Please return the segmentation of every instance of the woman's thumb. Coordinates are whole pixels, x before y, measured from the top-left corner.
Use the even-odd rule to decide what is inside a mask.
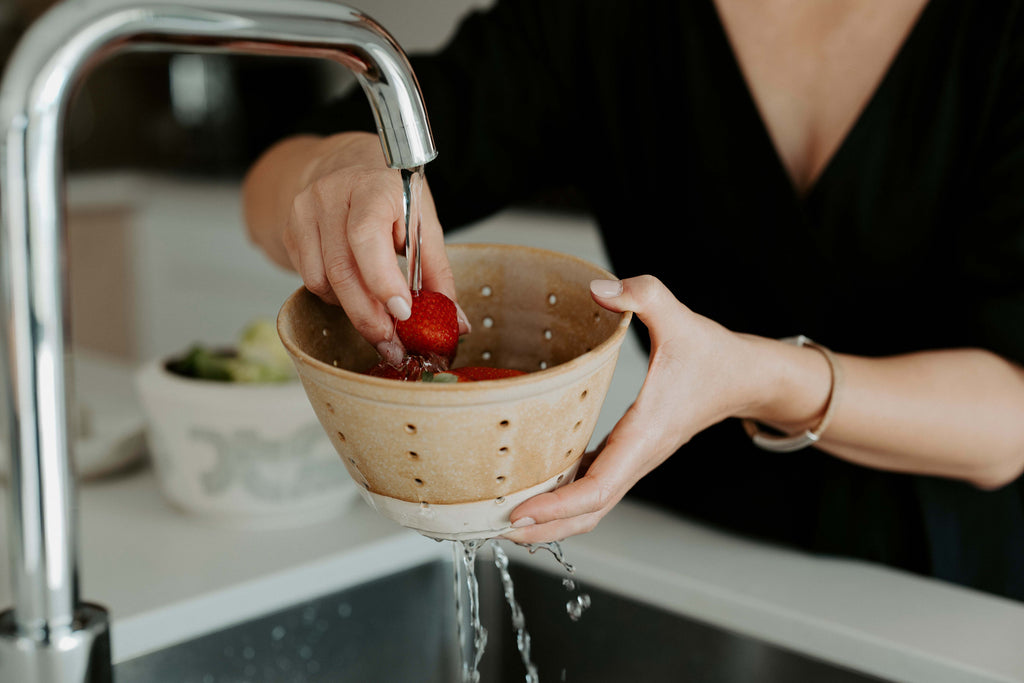
[[[649,326],[651,318],[659,318],[661,313],[667,313],[680,304],[659,279],[649,274],[620,280],[612,280],[600,279],[591,281],[590,288],[594,300],[604,308],[617,312],[632,311]]]

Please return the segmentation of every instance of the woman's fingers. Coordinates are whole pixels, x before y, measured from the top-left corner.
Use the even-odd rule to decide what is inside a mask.
[[[583,475],[575,481],[557,490],[531,498],[512,511],[511,520],[516,528],[506,536],[513,541],[527,543],[550,541],[591,530],[621,499],[633,485],[675,451],[688,438],[686,364],[664,359],[680,356],[677,345],[668,342],[690,334],[698,318],[682,305],[660,281],[650,275],[621,280],[597,280],[591,283],[591,294],[600,305],[616,312],[631,311],[650,329],[652,340],[652,365],[638,398],[616,425]]]
[[[315,205],[301,194],[293,203],[290,215],[282,236],[282,242],[294,269],[300,276],[307,289],[328,303],[339,304],[328,279],[324,267],[320,234]]]
[[[394,335],[394,319],[404,320],[410,315],[412,296],[395,255],[403,249],[405,233],[405,211],[402,180],[399,171],[385,167],[377,136],[362,134],[346,134],[319,141],[321,153],[311,167],[309,184],[294,198],[290,217],[280,238],[289,261],[302,277],[307,288],[328,303],[341,305],[361,335],[376,346],[388,360],[399,363],[404,351]],[[432,197],[425,183],[421,193],[423,286],[442,292],[455,300],[455,287]],[[460,310],[460,332],[469,332],[468,322]]]
[[[615,506],[635,483],[651,469],[645,456],[644,422],[638,419],[635,409],[631,408],[604,441],[598,453],[585,455],[580,467],[585,471],[575,481],[551,492],[536,496],[522,503],[511,514],[512,525],[519,527],[506,535],[509,539],[518,542],[541,542],[565,538],[568,534],[557,536],[560,532],[574,529],[573,533],[582,533],[593,529],[597,522]]]
[[[411,295],[406,280],[398,266],[395,257],[395,224],[404,224],[405,218],[401,180],[398,172],[388,169],[361,174],[349,183],[351,187],[347,213],[347,224],[344,228],[353,258],[351,265],[359,274],[365,273],[373,276],[362,278],[370,296],[383,304],[391,315],[400,320],[408,319],[410,313]]]

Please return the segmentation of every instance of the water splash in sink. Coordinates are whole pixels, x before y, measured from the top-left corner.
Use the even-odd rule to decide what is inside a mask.
[[[513,581],[509,568],[509,557],[495,539],[487,540],[472,540],[453,543],[455,605],[457,638],[462,659],[462,683],[480,683],[480,664],[488,639],[488,632],[482,625],[480,613],[479,583],[476,572],[476,559],[481,549],[488,547],[492,549],[494,563],[497,568],[504,598],[510,609],[511,622],[515,633],[516,646],[525,670],[525,683],[540,683],[539,671],[531,656],[531,637],[526,628],[525,615],[515,596]],[[568,574],[561,582],[564,588],[574,594],[566,604],[566,611],[573,622],[578,621],[591,602],[590,596],[582,591],[578,581],[574,578],[575,566],[565,560],[561,545],[555,541],[547,543],[523,545],[532,555],[539,550],[547,550]],[[464,586],[466,591],[469,611],[468,624],[473,637],[467,643],[462,629],[468,618],[463,612],[462,592]]]

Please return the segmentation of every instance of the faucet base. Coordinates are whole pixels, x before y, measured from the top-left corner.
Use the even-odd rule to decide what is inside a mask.
[[[111,660],[108,617],[105,608],[84,602],[75,612],[75,618],[72,626],[52,630],[43,640],[19,633],[12,609],[0,614],[0,681],[37,681],[51,683],[113,683],[113,673]]]

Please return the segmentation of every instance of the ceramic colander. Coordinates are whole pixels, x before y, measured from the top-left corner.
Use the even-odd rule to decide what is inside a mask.
[[[316,415],[367,502],[383,514],[426,535],[446,539],[489,538],[508,530],[510,512],[522,501],[571,481],[594,430],[632,314],[612,314],[594,303],[588,290],[591,279],[612,277],[607,271],[574,256],[529,247],[484,244],[448,246],[460,303],[474,328],[460,343],[454,366],[483,365],[527,370],[527,375],[491,381],[452,383],[404,382],[361,374],[379,360],[375,349],[359,336],[340,308],[326,304],[302,287],[285,302],[278,317],[278,331],[293,360]]]

